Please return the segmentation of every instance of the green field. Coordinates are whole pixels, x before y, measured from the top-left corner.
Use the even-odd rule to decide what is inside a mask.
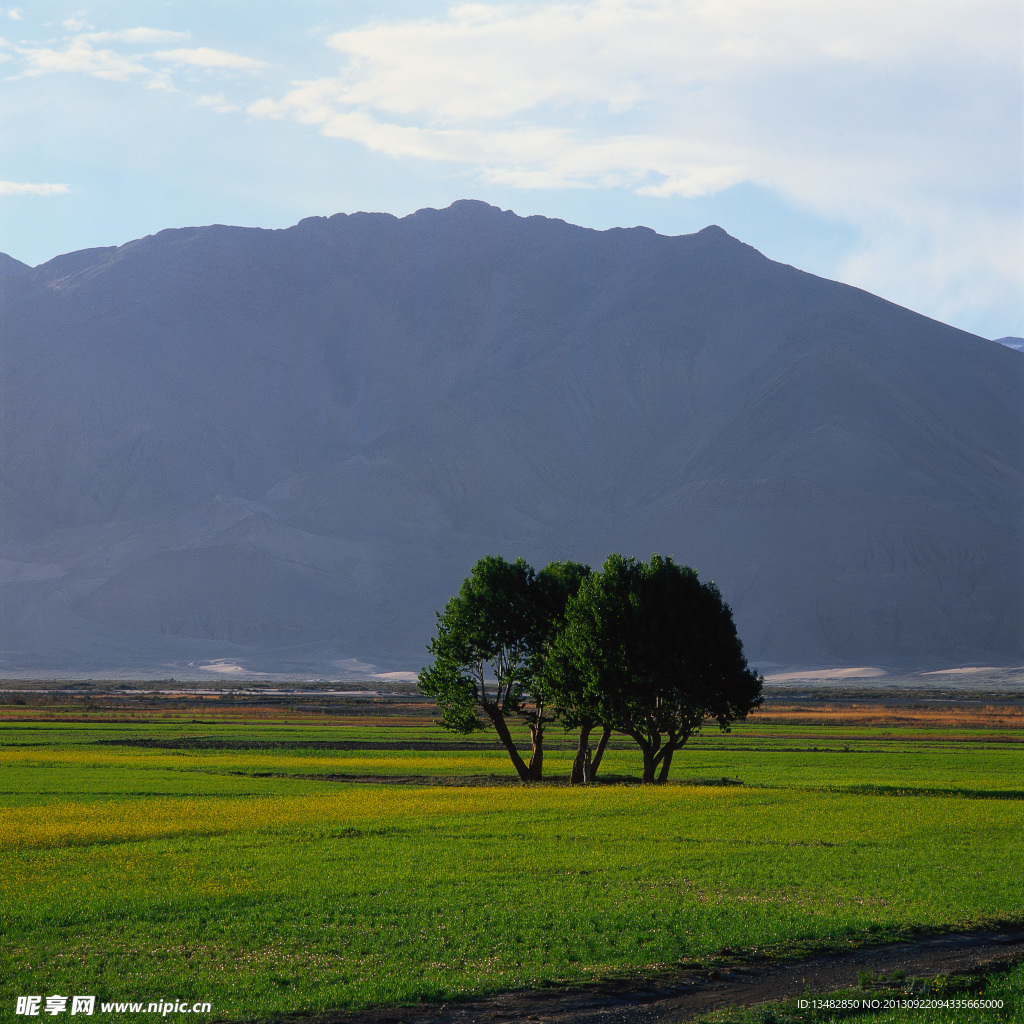
[[[11,1013],[17,995],[91,994],[101,1001],[209,1000],[214,1018],[243,1019],[422,1000],[663,970],[710,960],[726,946],[737,956],[783,956],[935,930],[1024,921],[1024,737],[1020,730],[972,725],[910,728],[748,722],[728,735],[708,731],[677,755],[669,787],[637,787],[640,760],[629,741],[617,741],[601,768],[604,786],[566,787],[574,740],[557,730],[545,762],[550,785],[511,785],[511,766],[485,735],[475,750],[337,750],[314,745],[342,741],[446,742],[455,739],[423,719],[370,720],[340,724],[164,720],[68,722],[27,713],[0,725],[0,875],[3,879],[1,1004]]]

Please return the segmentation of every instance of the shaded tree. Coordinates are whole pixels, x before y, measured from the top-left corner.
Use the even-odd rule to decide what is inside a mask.
[[[567,606],[564,627],[552,648],[553,699],[558,707],[571,707],[580,721],[593,721],[630,735],[642,749],[644,782],[665,782],[675,753],[706,721],[715,720],[724,732],[761,703],[762,678],[748,666],[728,607],[714,583],[701,583],[695,571],[656,554],[646,564],[613,553],[599,572],[586,578]]]
[[[572,563],[553,563],[537,574],[521,557],[512,564],[500,557],[488,556],[478,561],[456,595],[437,616],[437,634],[427,646],[434,662],[419,673],[419,691],[434,697],[442,713],[441,726],[463,734],[493,726],[521,779],[528,782],[542,779],[544,730],[555,714],[548,701],[545,675],[546,653],[561,627],[566,602],[589,569]],[[527,724],[531,738],[530,763],[523,761],[510,732],[507,719],[515,715]]]

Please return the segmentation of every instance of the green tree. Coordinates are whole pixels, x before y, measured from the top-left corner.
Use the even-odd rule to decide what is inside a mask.
[[[545,728],[555,716],[548,700],[545,674],[546,654],[562,624],[566,602],[589,569],[572,563],[553,563],[537,574],[521,557],[512,564],[500,557],[488,556],[478,561],[456,595],[437,616],[437,634],[427,646],[434,662],[419,673],[419,691],[435,698],[442,713],[441,726],[465,734],[492,725],[504,746],[521,780],[540,781],[543,773],[543,744]],[[510,733],[507,720],[516,715],[529,726],[532,753],[528,764],[523,760]]]
[[[701,584],[695,571],[656,554],[646,564],[613,553],[599,572],[583,580],[576,596],[568,601],[564,627],[552,648],[555,705],[572,707],[580,720],[592,720],[631,736],[642,749],[644,782],[664,782],[668,777],[673,755],[706,721],[715,720],[724,732],[761,703],[762,677],[748,668],[729,608],[713,583]]]

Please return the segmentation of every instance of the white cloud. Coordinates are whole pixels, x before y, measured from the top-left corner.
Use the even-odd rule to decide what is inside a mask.
[[[1020,193],[1020,8],[1017,0],[830,0],[591,0],[528,6],[475,3],[453,6],[438,18],[376,24],[332,35],[328,42],[343,58],[337,75],[295,83],[284,95],[250,104],[251,116],[291,119],[394,157],[443,161],[472,170],[479,179],[524,188],[620,186],[654,198],[706,196],[743,181],[762,186],[829,218],[854,223],[864,231],[865,244],[844,270],[858,283],[872,285],[895,264],[921,253],[945,253],[929,264],[932,306],[944,295],[973,295],[987,278],[995,289],[1021,286],[1020,259],[1006,261],[1007,239],[1024,245],[1015,204]]]
[[[857,62],[882,67],[966,54],[998,59],[1015,53],[1016,40],[999,31],[1013,0],[951,0],[938,6],[929,0],[902,0],[898,6],[881,0],[704,0],[594,0],[588,3],[554,4],[526,8],[469,4],[451,8],[445,18],[377,25],[332,35],[328,42],[348,61],[344,75],[335,80],[339,102],[368,105],[394,114],[426,114],[439,121],[505,117],[553,105],[592,103],[611,110],[629,110],[641,103],[674,104],[685,97],[686,88],[730,85],[738,75],[747,87],[771,73]]]
[[[206,47],[157,51],[152,55],[157,59],[168,62],[212,69],[242,70],[253,71],[266,67],[265,62],[234,53]]]
[[[70,191],[70,187],[65,184],[39,183],[27,183],[0,181],[0,196],[11,195],[32,195],[45,196],[65,194]]]
[[[191,33],[143,27],[116,31],[91,32],[85,37],[90,41],[116,41],[143,44],[183,41],[191,37]],[[79,21],[78,27],[85,27]]]
[[[164,72],[156,72],[151,74],[145,83],[145,87],[148,91],[173,92],[179,91],[175,85],[172,76]]]
[[[22,14],[20,10],[15,8],[7,9],[7,14],[8,18],[18,21],[22,20]]]
[[[149,70],[140,56],[123,54],[111,49],[95,49],[85,36],[76,36],[64,49],[60,50],[44,46],[18,46],[17,51],[22,58],[24,69],[21,74],[26,77],[55,73],[84,73],[98,78],[116,81],[126,81],[135,76],[148,76]]]
[[[240,111],[241,107],[237,104],[230,102],[222,92],[217,94],[200,96],[194,101],[197,106],[208,107],[222,114],[232,113]]]
[[[56,73],[76,73],[113,81],[138,81],[151,90],[176,91],[172,71],[198,68],[211,72],[256,71],[267,66],[262,62],[239,54],[207,47],[146,51],[146,47],[161,43],[178,42],[191,38],[191,33],[142,26],[114,31],[79,31],[87,25],[80,19],[70,19],[63,24],[75,32],[61,46],[28,42],[15,46],[8,44],[14,52],[13,59],[20,59],[21,71],[12,77],[33,77]]]

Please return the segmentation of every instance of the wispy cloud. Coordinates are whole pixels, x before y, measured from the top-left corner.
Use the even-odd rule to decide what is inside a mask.
[[[151,44],[183,41],[190,38],[192,33],[142,27],[116,31],[90,32],[84,37],[90,41],[115,41],[142,44]],[[86,27],[83,22],[71,23],[65,22],[65,26],[69,27],[73,24],[80,28]]]
[[[84,73],[97,78],[115,81],[127,81],[134,77],[151,75],[150,70],[139,55],[126,55],[112,49],[95,48],[85,36],[78,36],[62,49],[43,46],[17,46],[16,51],[22,62],[21,76],[28,77],[57,73]]]
[[[230,102],[223,93],[218,93],[199,96],[194,101],[197,106],[208,107],[219,113],[226,114],[240,111],[241,107],[237,104]]]
[[[252,71],[259,70],[267,66],[265,62],[234,53],[206,47],[186,48],[154,52],[153,57],[162,61],[205,68]]]
[[[584,180],[610,173],[636,179],[638,188],[657,195],[705,193],[732,183],[736,177],[761,178],[763,152],[798,149],[848,154],[871,142],[869,160],[903,132],[910,120],[927,109],[930,123],[917,126],[934,131],[937,105],[956,110],[948,87],[922,103],[918,85],[939,83],[952,65],[976,59],[1013,64],[1014,46],[998,28],[1014,0],[952,0],[942,5],[912,0],[894,6],[877,0],[823,4],[806,0],[722,0],[683,4],[670,0],[601,0],[525,8],[468,4],[452,8],[444,18],[377,25],[332,35],[328,43],[346,59],[340,75],[299,83],[278,100],[264,99],[248,108],[257,117],[289,117],[390,153],[464,162],[501,158],[509,177],[520,171],[576,167],[568,176]],[[906,89],[886,80],[889,71],[910,67],[913,80]],[[540,126],[548,130],[545,145],[535,149],[528,144]],[[818,97],[802,92],[817,81]],[[513,139],[525,140],[526,152],[519,151]]]
[[[265,62],[237,53],[203,46],[154,50],[146,48],[191,39],[191,33],[143,26],[117,30],[96,30],[82,19],[69,19],[62,24],[70,33],[60,44],[24,42],[17,45],[10,44],[5,57],[20,65],[20,70],[10,77],[36,77],[49,74],[81,74],[112,81],[137,81],[152,89],[175,89],[173,75],[176,69],[181,72],[196,71],[229,73],[259,71],[267,66]]]
[[[29,195],[46,196],[66,194],[71,190],[67,184],[41,183],[28,183],[4,181],[0,181],[0,196],[21,195]]]

